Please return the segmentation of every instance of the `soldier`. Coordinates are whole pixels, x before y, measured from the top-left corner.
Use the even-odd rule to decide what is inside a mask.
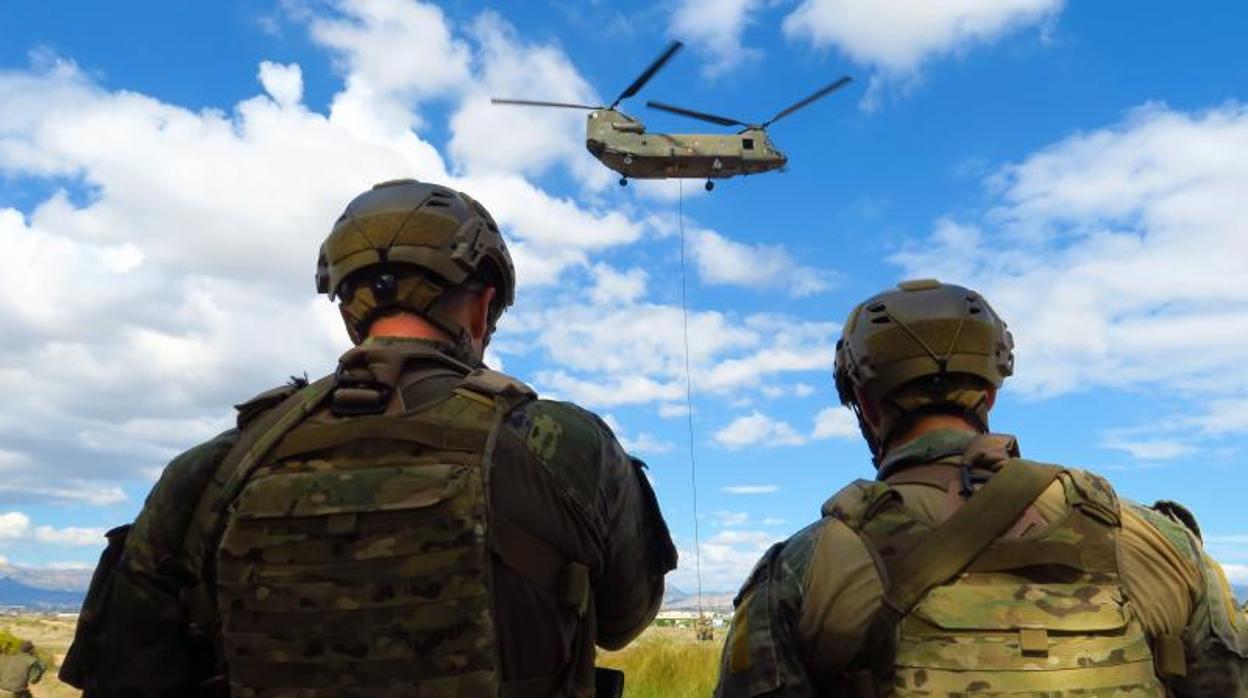
[[[979,293],[924,279],[906,283],[869,299],[851,311],[837,346],[834,378],[842,402],[854,410],[879,472],[876,479],[855,481],[823,504],[823,518],[767,551],[741,590],[722,659],[717,696],[1062,696],[1248,696],[1248,623],[1236,607],[1221,568],[1202,551],[1199,529],[1190,513],[1170,501],[1147,507],[1119,499],[1105,480],[1088,472],[1022,460],[1013,437],[988,432],[988,418],[997,390],[1013,369],[1012,338],[1005,325]]]
[[[36,654],[33,643],[29,641],[22,641],[19,647],[18,653],[0,656],[0,696],[12,696],[16,698],[32,698],[29,685],[39,683],[46,669]]]
[[[173,459],[131,528],[115,529],[97,570],[61,677],[94,696],[498,696],[509,698],[594,695],[595,685],[619,678],[594,672],[594,645],[615,649],[627,644],[653,619],[662,598],[664,574],[675,566],[675,551],[640,462],[628,456],[600,418],[569,403],[539,400],[529,387],[480,363],[496,322],[513,300],[515,270],[491,215],[469,196],[434,184],[401,179],[377,185],[350,202],[320,250],[317,289],[336,300],[355,348],[342,355],[335,373],[310,384],[300,379],[239,405],[238,427]]]

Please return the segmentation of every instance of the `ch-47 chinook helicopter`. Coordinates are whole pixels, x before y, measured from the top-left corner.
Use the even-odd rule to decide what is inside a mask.
[[[785,167],[788,157],[776,148],[766,132],[768,126],[850,82],[852,78],[844,76],[778,113],[766,122],[754,124],[657,102],[646,102],[650,107],[724,126],[741,126],[742,130],[733,135],[715,134],[677,134],[649,133],[642,122],[617,109],[621,101],[635,95],[667,62],[683,45],[675,40],[649,67],[608,106],[592,106],[582,104],[514,99],[493,99],[492,103],[582,109],[588,110],[586,146],[590,153],[608,167],[621,175],[619,183],[626,186],[628,179],[690,178],[705,179],[708,192],[714,188],[713,180],[765,172]]]

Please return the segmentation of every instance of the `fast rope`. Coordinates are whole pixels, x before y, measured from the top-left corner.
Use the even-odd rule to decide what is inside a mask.
[[[691,372],[687,294],[686,255],[685,250],[686,244],[683,215],[683,179],[678,179],[678,223],[680,240],[681,296],[684,348],[686,400],[694,530],[694,549],[698,620],[703,618],[702,582],[700,562],[700,541],[698,511],[694,424],[693,419],[692,377]]]

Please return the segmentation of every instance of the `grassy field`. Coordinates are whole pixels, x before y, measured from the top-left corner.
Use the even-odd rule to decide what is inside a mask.
[[[626,673],[624,698],[708,698],[712,693],[718,673],[718,662],[723,640],[723,629],[717,629],[715,642],[696,642],[691,628],[667,628],[651,627],[629,646],[618,652],[599,652],[598,665],[622,670]]]
[[[723,630],[718,628],[715,642],[696,642],[691,628],[651,627],[630,646],[619,652],[599,652],[598,665],[625,671],[625,698],[705,698],[711,695],[715,682]],[[72,617],[33,615],[0,615],[0,629],[34,642],[38,651],[45,656],[50,656],[58,666],[72,638],[75,621]],[[51,666],[40,683],[31,687],[34,698],[78,698],[80,692],[56,680],[56,668]]]
[[[56,678],[56,671],[72,639],[76,618],[71,616],[45,615],[32,614],[19,616],[11,615],[0,615],[0,629],[8,632],[22,639],[31,641],[35,644],[37,653],[46,658],[50,657],[56,666],[49,666],[41,682],[30,687],[34,698],[77,698],[81,694],[77,690],[63,684]]]

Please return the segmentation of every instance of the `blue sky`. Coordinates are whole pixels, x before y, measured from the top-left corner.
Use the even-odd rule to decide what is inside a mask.
[[[1026,456],[1101,470],[1134,500],[1177,499],[1193,508],[1233,579],[1248,584],[1248,526],[1240,513],[1248,414],[1248,371],[1238,339],[1248,336],[1248,203],[1248,112],[1244,105],[1248,11],[1233,2],[1204,3],[1181,13],[1163,3],[962,0],[941,4],[851,0],[485,3],[366,0],[275,3],[2,4],[0,12],[0,246],[0,317],[9,349],[0,361],[0,473],[0,557],[21,567],[86,567],[98,553],[99,531],[133,517],[164,460],[228,425],[231,405],[296,373],[326,373],[347,342],[328,303],[310,288],[315,249],[346,200],[375,181],[405,176],[445,181],[477,196],[496,214],[515,249],[521,280],[518,304],[502,325],[491,358],[549,395],[577,401],[609,417],[622,439],[647,460],[684,558],[675,583],[691,585],[694,516],[683,392],[677,182],[618,185],[583,149],[583,113],[489,106],[488,96],[609,101],[674,37],[689,44],[625,109],[655,130],[715,130],[643,107],[652,98],[748,120],[762,119],[841,74],[853,75],[853,85],[773,126],[772,138],[792,158],[787,172],[724,182],[709,196],[695,180],[684,185],[701,555],[707,588],[732,589],[764,547],[816,517],[820,503],[849,479],[872,475],[867,452],[830,386],[831,345],[855,302],[906,277],[935,275],[982,290],[1011,325],[1018,344],[1018,373],[1005,387],[992,424],[1019,436]]]

